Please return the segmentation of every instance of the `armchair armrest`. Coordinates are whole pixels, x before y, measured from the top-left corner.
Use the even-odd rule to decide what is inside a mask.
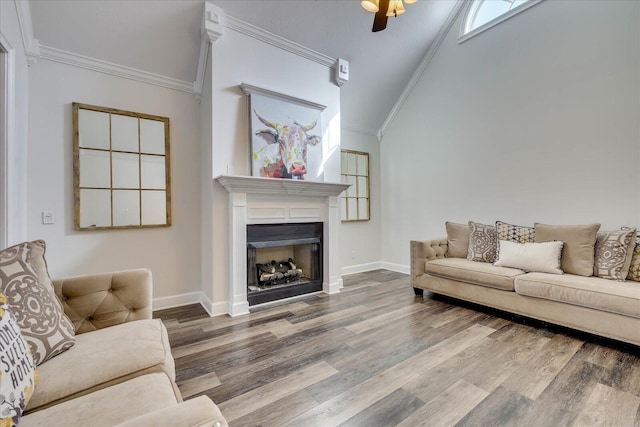
[[[425,273],[424,268],[426,260],[427,261],[440,258],[444,258],[448,247],[446,237],[437,239],[422,241],[418,241],[412,240],[410,243],[410,272],[412,284],[415,278]]]
[[[152,318],[152,278],[151,271],[147,269],[137,269],[80,276],[69,278],[53,280],[54,289],[62,304],[65,313],[73,323],[77,334],[91,331],[131,321]]]
[[[206,396],[200,396],[200,397],[183,402],[177,405],[168,407],[160,410],[131,419],[117,425],[116,427],[152,427],[161,426],[184,427],[228,427],[227,422],[216,405]]]

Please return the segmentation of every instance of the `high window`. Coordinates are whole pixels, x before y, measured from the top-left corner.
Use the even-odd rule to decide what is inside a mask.
[[[540,2],[541,0],[473,0],[467,8],[462,24],[460,38],[460,42],[468,39],[492,27]]]

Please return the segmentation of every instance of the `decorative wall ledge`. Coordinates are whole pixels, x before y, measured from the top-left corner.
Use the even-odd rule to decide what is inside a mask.
[[[292,195],[322,197],[337,197],[350,186],[348,184],[324,182],[318,182],[297,180],[268,178],[244,176],[222,175],[215,178],[229,193],[240,193],[268,195]]]

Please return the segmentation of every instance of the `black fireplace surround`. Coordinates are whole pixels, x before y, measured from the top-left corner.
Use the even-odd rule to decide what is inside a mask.
[[[323,274],[322,244],[323,230],[323,223],[319,222],[312,223],[264,224],[247,225],[247,298],[250,306],[263,303],[322,290]]]

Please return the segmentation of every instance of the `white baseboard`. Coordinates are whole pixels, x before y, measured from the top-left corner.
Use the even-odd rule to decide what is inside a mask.
[[[410,274],[410,266],[386,262],[382,262],[382,268],[385,269],[397,272],[408,274]]]
[[[193,292],[188,293],[153,299],[152,306],[154,311],[182,306],[192,304],[199,303],[211,317],[228,313],[227,309],[228,305],[227,302],[212,303],[203,292]]]
[[[333,282],[323,282],[323,291],[327,294],[332,294],[340,292],[340,290],[344,287],[342,278],[340,278]]]
[[[382,266],[383,262],[373,262],[369,263],[343,267],[341,268],[342,275],[346,275],[365,272],[383,268]]]

